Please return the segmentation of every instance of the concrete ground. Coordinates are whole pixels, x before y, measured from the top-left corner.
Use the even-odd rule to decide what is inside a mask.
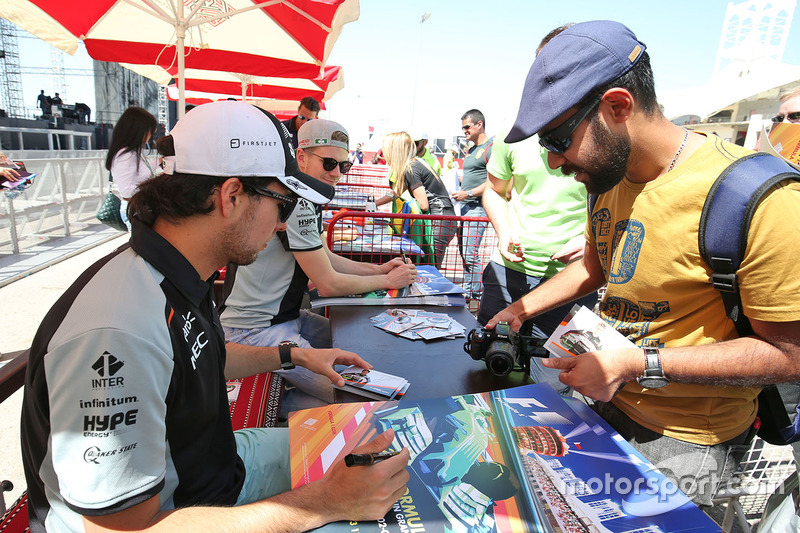
[[[0,341],[0,353],[4,354],[29,348],[39,324],[52,305],[77,277],[82,272],[95,261],[126,242],[128,234],[120,234],[120,236],[0,288],[0,301],[4,310],[5,325]],[[19,422],[22,399],[21,389],[0,405],[0,455],[2,459],[0,466],[0,480],[10,480],[14,485],[14,489],[4,494],[6,505],[13,503],[24,490],[26,486],[21,461],[19,434]],[[0,356],[0,366],[9,359],[5,356]]]

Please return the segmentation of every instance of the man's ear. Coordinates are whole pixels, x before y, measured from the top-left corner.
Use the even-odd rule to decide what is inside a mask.
[[[305,172],[306,158],[306,153],[304,149],[298,148],[295,152],[295,157],[299,167],[302,172]]]
[[[243,199],[246,194],[244,187],[238,178],[229,178],[219,187],[219,204],[217,207],[225,218],[232,216],[236,209],[242,207],[243,203]]]
[[[634,107],[634,97],[627,89],[615,87],[610,89],[604,93],[600,106],[601,112],[606,113],[606,119],[618,123],[622,123],[627,121],[633,113]]]

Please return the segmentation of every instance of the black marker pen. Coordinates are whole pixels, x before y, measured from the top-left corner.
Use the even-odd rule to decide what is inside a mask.
[[[371,454],[347,454],[344,459],[347,467],[358,466],[369,466],[381,461],[395,456],[399,454],[398,450],[393,452],[383,452]]]

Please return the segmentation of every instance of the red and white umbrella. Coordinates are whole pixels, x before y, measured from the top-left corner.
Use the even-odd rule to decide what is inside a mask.
[[[344,24],[356,20],[360,14],[358,0],[83,0],[79,2],[60,0],[1,0],[0,16],[16,24],[34,35],[73,55],[82,41],[90,56],[96,60],[143,65],[156,65],[167,70],[176,69],[181,102],[185,69],[220,70],[255,76],[306,78],[318,77]],[[181,103],[179,113],[184,111]]]
[[[326,101],[344,86],[344,76],[340,66],[325,66],[323,76],[312,79],[264,77],[227,72],[190,69],[185,69],[185,81],[186,97],[188,104],[190,98],[205,98],[211,101],[235,95],[244,99],[281,99],[296,102],[309,95],[320,102]],[[126,67],[167,87],[168,99],[179,100],[179,89],[170,72],[157,66],[124,64]]]

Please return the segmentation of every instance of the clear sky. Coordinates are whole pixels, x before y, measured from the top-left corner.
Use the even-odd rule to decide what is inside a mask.
[[[724,0],[672,0],[668,2],[634,2],[630,0],[567,0],[563,2],[532,0],[405,0],[401,2],[382,0],[360,0],[360,20],[345,26],[329,57],[329,64],[344,66],[345,88],[329,101],[327,116],[344,124],[356,140],[366,140],[368,126],[373,126],[378,134],[413,128],[435,137],[450,138],[460,132],[460,116],[470,108],[476,107],[485,113],[490,136],[509,126],[515,117],[524,80],[533,59],[535,48],[546,32],[565,23],[607,18],[627,24],[647,46],[655,72],[657,93],[663,96],[675,90],[698,87],[711,79],[728,1]],[[50,45],[30,39],[20,40],[22,66],[50,66]],[[67,102],[84,101],[94,108],[91,77],[68,75]],[[23,77],[25,104],[31,108],[40,89],[54,93],[52,74]],[[800,12],[795,11],[783,61],[800,66]],[[83,50],[75,57],[65,56],[65,68],[90,69],[92,64]],[[419,20],[428,11],[431,17],[420,25]],[[417,92],[414,100],[415,78]]]
[[[655,75],[657,92],[661,95],[673,90],[699,86],[711,79],[728,1],[722,0],[673,0],[666,2],[633,2],[629,0],[568,0],[561,2],[530,0],[406,0],[402,2],[379,0],[362,0],[360,20],[344,27],[329,59],[329,64],[344,66],[345,88],[329,101],[330,118],[342,122],[356,139],[361,139],[371,124],[379,134],[414,127],[434,137],[450,138],[460,132],[460,116],[470,108],[478,108],[486,115],[488,132],[491,136],[512,122],[516,115],[523,84],[539,41],[552,29],[566,23],[598,19],[612,19],[626,24],[648,48]],[[795,11],[783,61],[800,66],[800,13]],[[412,108],[419,37],[421,43],[415,109],[412,122]],[[420,25],[421,14],[431,12],[430,18]]]
[[[49,44],[32,36],[23,30],[20,30],[19,46],[20,62],[23,72],[29,72],[22,75],[24,105],[29,113],[34,111],[38,114],[36,97],[42,89],[48,95],[53,96],[55,92],[59,91],[52,68],[51,51],[54,50],[63,57],[65,73],[66,92],[62,91],[60,95],[65,103],[72,104],[79,102],[85,103],[90,106],[93,112],[96,108],[94,90],[94,79],[91,73],[92,69],[92,61],[82,45],[74,56],[59,51]]]

